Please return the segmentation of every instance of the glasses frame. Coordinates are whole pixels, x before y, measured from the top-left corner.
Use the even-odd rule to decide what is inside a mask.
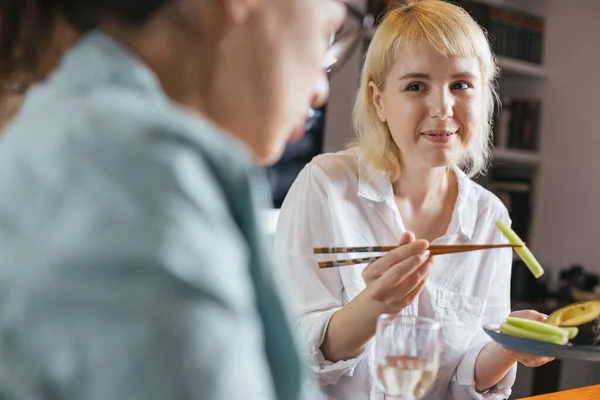
[[[375,18],[373,14],[363,12],[354,5],[346,1],[339,1],[346,7],[346,15],[344,25],[348,20],[352,20],[361,27],[354,33],[356,36],[347,42],[349,43],[339,52],[343,55],[330,65],[326,66],[326,72],[331,75],[338,71],[348,60],[353,54],[360,43],[363,39],[371,37],[375,26]],[[342,39],[346,39],[347,35],[346,35],[335,38],[330,45],[330,49],[339,44]]]

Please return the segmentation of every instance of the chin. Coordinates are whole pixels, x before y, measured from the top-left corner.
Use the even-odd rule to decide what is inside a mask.
[[[464,156],[464,151],[456,149],[445,149],[441,150],[435,151],[428,155],[428,163],[432,168],[443,167],[448,167],[457,164],[460,159]]]
[[[273,165],[279,161],[283,155],[285,148],[285,143],[281,143],[276,145],[271,146],[267,151],[262,151],[258,153],[255,152],[255,157],[257,164],[263,167],[268,167]]]

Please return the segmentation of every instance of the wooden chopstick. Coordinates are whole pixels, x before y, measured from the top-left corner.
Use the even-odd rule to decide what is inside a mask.
[[[463,245],[430,245],[428,249],[431,255],[439,255],[456,253],[499,248],[510,248],[521,247],[521,245],[501,244],[491,244],[481,245],[465,244]],[[330,254],[368,252],[388,252],[399,246],[372,246],[370,247],[332,247],[314,248],[314,254]],[[319,268],[328,268],[349,265],[355,265],[373,262],[383,256],[375,256],[373,257],[367,257],[343,260],[325,261],[318,263]]]
[[[516,247],[521,247],[520,245],[504,244],[454,244],[452,245],[431,245],[427,248],[433,253],[442,254],[449,252],[455,252],[455,250],[462,251],[471,251],[483,249]],[[395,246],[373,246],[351,247],[324,247],[314,248],[314,253],[317,254],[352,253],[367,252],[387,252],[393,250],[398,247],[397,245]]]

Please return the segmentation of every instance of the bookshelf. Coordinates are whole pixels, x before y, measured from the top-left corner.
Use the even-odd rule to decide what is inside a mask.
[[[504,56],[498,56],[497,59],[499,67],[501,71],[501,76],[504,78],[523,78],[548,79],[548,73],[544,67],[536,64],[520,60]]]
[[[509,211],[515,231],[527,242],[531,241],[530,233],[535,213],[534,204],[534,197],[538,171],[543,162],[543,158],[540,152],[542,135],[541,116],[543,109],[543,87],[550,77],[543,61],[545,18],[531,9],[517,8],[524,3],[508,0],[449,0],[461,6],[486,30],[497,58],[500,75],[498,82],[501,104],[495,112],[493,163],[487,175],[476,180],[497,195],[505,204]]]
[[[520,164],[523,165],[536,167],[540,165],[542,161],[541,155],[538,152],[506,148],[495,148],[493,151],[493,157],[496,163]]]

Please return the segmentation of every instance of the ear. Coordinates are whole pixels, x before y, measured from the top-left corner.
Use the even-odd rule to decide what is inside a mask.
[[[369,84],[369,89],[371,96],[372,101],[377,113],[377,114],[382,121],[385,121],[385,110],[383,98],[382,93],[377,86],[372,80]]]

